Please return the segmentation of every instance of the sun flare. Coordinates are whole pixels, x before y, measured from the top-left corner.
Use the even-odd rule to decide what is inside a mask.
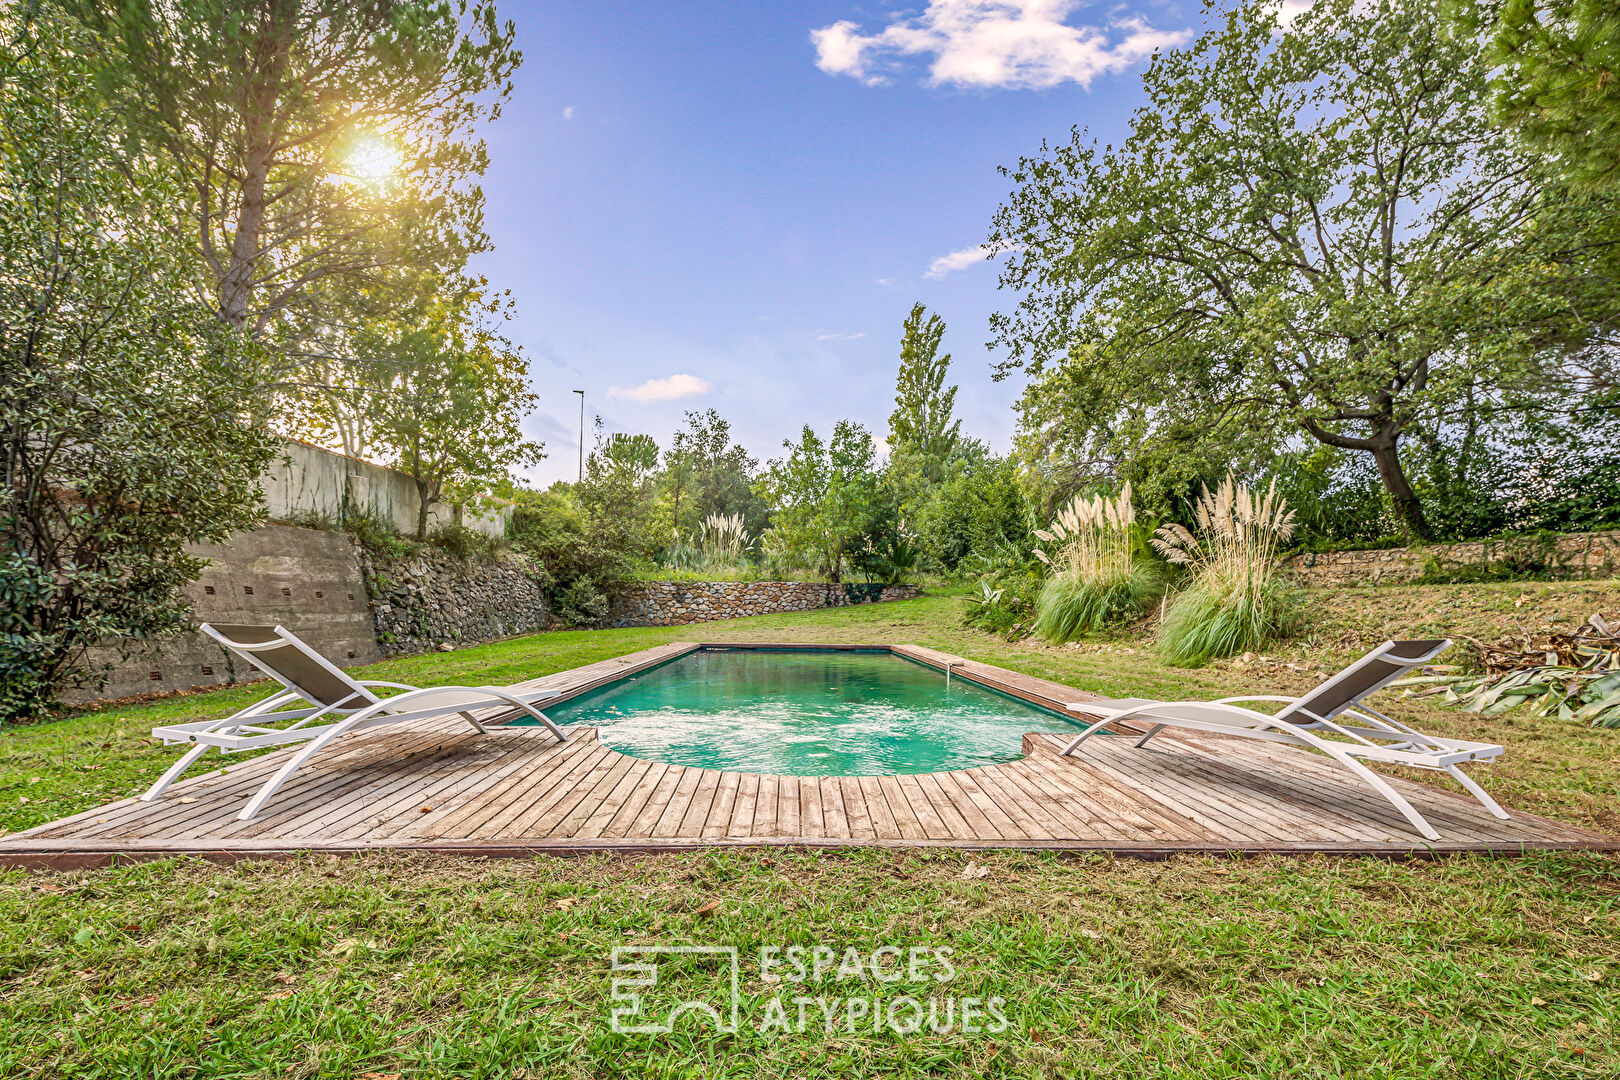
[[[379,136],[366,136],[355,141],[344,158],[345,172],[354,180],[367,184],[382,184],[399,176],[403,166],[403,156],[397,146]]]

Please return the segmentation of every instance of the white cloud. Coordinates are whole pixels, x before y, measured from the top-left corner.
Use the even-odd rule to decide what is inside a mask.
[[[827,333],[818,334],[816,340],[820,341],[839,340],[857,340],[866,336],[865,331],[851,334]]]
[[[925,275],[928,279],[939,280],[954,272],[966,269],[988,259],[995,253],[995,249],[987,245],[981,245],[971,248],[958,250],[933,260]]]
[[[885,81],[882,70],[904,56],[930,56],[929,83],[983,88],[1038,89],[1073,81],[1087,88],[1096,76],[1124,70],[1162,49],[1179,45],[1190,39],[1188,31],[1158,31],[1138,16],[1115,16],[1105,27],[1069,24],[1068,18],[1083,5],[1083,0],[930,0],[924,12],[913,17],[897,17],[877,34],[863,34],[859,25],[845,19],[811,32],[819,69],[833,75],[847,75],[872,85]]]
[[[566,107],[562,111],[562,119],[565,121],[570,121],[573,119],[575,111],[575,107],[571,105]]]
[[[623,398],[642,403],[670,401],[706,394],[711,388],[711,383],[692,375],[682,373],[659,379],[653,379],[634,387],[625,388],[610,387],[606,393],[609,398]]]

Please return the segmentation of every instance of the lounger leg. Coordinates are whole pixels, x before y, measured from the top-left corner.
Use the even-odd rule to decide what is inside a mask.
[[[1353,758],[1330,750],[1329,754],[1359,776],[1392,804],[1422,836],[1431,841],[1440,841],[1440,835],[1405,799],[1378,774]]]
[[[1107,718],[1085,729],[1059,752],[1059,756],[1068,756],[1084,741],[1113,721],[1112,718]]]
[[[334,726],[309,743],[287,761],[259,790],[238,815],[239,820],[251,820],[275,792],[304,762],[352,725],[347,722]],[[350,718],[356,720],[359,716]]]
[[[487,734],[487,729],[469,712],[464,711],[459,714],[463,717],[481,734]]]
[[[150,802],[156,800],[159,795],[210,749],[210,744],[200,743],[191,748],[179,759],[143,794],[139,797],[140,801]]]
[[[1509,818],[1509,814],[1492,799],[1477,782],[1468,776],[1456,765],[1447,766],[1446,771],[1477,799],[1497,818],[1505,820]]]
[[[1157,724],[1150,729],[1143,737],[1134,744],[1134,747],[1139,748],[1144,745],[1167,725],[1161,724]]]

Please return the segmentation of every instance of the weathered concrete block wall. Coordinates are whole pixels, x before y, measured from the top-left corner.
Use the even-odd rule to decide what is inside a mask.
[[[543,586],[546,579],[541,569],[523,557],[509,552],[497,561],[462,562],[447,554],[424,552],[404,560],[385,561],[363,550],[362,558],[377,646],[384,657],[424,652],[443,646],[492,640],[545,630],[548,612]]]
[[[621,592],[610,609],[609,622],[614,627],[679,625],[732,618],[913,598],[920,593],[915,585],[838,584],[795,582],[718,582],[638,581]]]
[[[261,481],[271,519],[286,521],[312,516],[340,524],[346,514],[365,515],[386,521],[402,534],[414,535],[421,501],[413,481],[403,473],[295,440],[284,440],[282,450],[272,461]],[[466,510],[460,523],[486,535],[504,537],[509,511],[499,508],[488,511]],[[432,503],[428,517],[429,529],[455,520],[455,509],[448,504]]]
[[[198,580],[184,590],[198,622],[276,624],[288,627],[341,666],[373,662],[381,658],[371,616],[358,546],[344,533],[271,524],[251,532],[235,534],[226,544],[194,547],[192,552],[211,561]],[[217,685],[258,677],[204,635],[190,632],[138,650],[125,661],[114,646],[97,647],[90,656],[95,667],[111,666],[111,677],[99,692],[89,688],[67,698],[78,701],[123,697]]]
[[[1603,578],[1620,575],[1620,532],[1563,535],[1555,538],[1532,537],[1391,549],[1298,554],[1285,561],[1284,568],[1302,577],[1308,585],[1323,587],[1410,583],[1422,576],[1430,563],[1443,573],[1509,561],[1526,570],[1545,569],[1555,577],[1567,579]]]

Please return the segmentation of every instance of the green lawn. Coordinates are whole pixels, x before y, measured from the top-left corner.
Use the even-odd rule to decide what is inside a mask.
[[[689,1076],[794,1075],[1608,1077],[1620,1073],[1620,859],[1592,854],[1404,863],[1344,859],[1142,862],[1029,856],[880,853],[805,855],[728,852],[677,856],[500,862],[382,856],[220,866],[184,860],[73,874],[8,872],[0,878],[0,1076]],[[1266,657],[1191,671],[1165,669],[1129,637],[1064,649],[1009,643],[959,629],[955,597],[682,628],[559,633],[375,665],[367,673],[401,681],[512,682],[673,640],[913,641],[1109,694],[1186,695],[1297,688],[1388,632],[1488,633],[1616,610],[1620,595],[1611,584],[1466,586],[1333,592],[1313,595],[1314,633]],[[261,692],[255,687],[113,708],[1,734],[0,822],[15,830],[132,792],[174,755],[142,739],[159,720],[221,715]],[[1431,728],[1504,739],[1509,759],[1483,778],[1507,805],[1616,831],[1620,734],[1522,718],[1492,721],[1396,702]],[[609,1025],[613,946],[719,944],[741,949],[742,1030],[719,1035],[684,1020],[673,1035],[616,1034]],[[805,1030],[757,1030],[777,997],[796,1026],[794,996],[844,1009],[846,1000],[1004,998],[1005,1031],[900,1034],[860,1021],[829,1030],[812,1002]],[[956,977],[942,984],[884,983],[871,978],[767,983],[756,962],[759,946],[820,945],[835,950],[950,949]],[[713,988],[695,969],[677,987]]]

